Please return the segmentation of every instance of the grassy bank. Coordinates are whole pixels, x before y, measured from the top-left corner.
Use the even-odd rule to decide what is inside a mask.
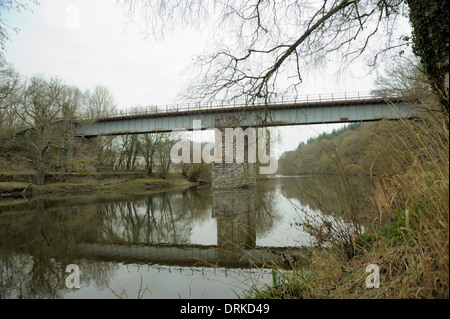
[[[190,182],[181,176],[176,175],[172,175],[167,179],[143,177],[143,174],[125,172],[123,173],[113,172],[115,173],[103,173],[86,175],[72,174],[65,174],[54,177],[46,185],[38,185],[28,182],[6,181],[0,182],[0,197],[15,197],[41,195],[60,194],[88,194],[96,192],[119,192],[123,194],[132,194],[147,193],[151,191],[163,191],[175,189],[180,189],[197,185],[197,183]],[[20,180],[20,178],[27,178],[28,174],[12,176],[9,177],[14,180]]]
[[[425,111],[420,122],[400,122],[392,129],[388,140],[386,134],[372,135],[372,143],[378,144],[382,153],[376,154],[372,160],[372,168],[381,157],[390,166],[388,171],[375,177],[373,190],[368,196],[369,206],[361,210],[356,209],[350,195],[345,197],[345,208],[340,217],[320,217],[308,216],[301,227],[315,237],[316,243],[294,268],[286,271],[281,268],[273,270],[272,284],[260,289],[251,289],[245,297],[252,298],[449,298],[449,136],[447,115]],[[371,280],[371,272],[365,270],[372,264],[379,267],[380,288],[368,288],[365,280]],[[364,229],[347,225],[356,225],[363,216],[372,222]],[[338,171],[343,172],[349,164],[338,160],[335,164]],[[345,190],[346,178],[342,173],[341,187]]]

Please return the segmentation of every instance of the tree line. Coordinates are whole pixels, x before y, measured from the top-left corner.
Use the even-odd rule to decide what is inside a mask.
[[[78,87],[66,84],[59,78],[46,78],[40,75],[25,77],[21,75],[0,54],[0,165],[2,171],[36,171],[36,184],[43,185],[48,172],[75,172],[115,170],[131,170],[140,169],[145,170],[147,176],[158,175],[163,178],[167,177],[171,166],[170,150],[174,142],[170,133],[113,136],[100,136],[92,140],[75,137],[74,123],[78,120],[93,120],[117,112],[117,105],[112,94],[106,86],[98,85],[92,90],[81,91]]]

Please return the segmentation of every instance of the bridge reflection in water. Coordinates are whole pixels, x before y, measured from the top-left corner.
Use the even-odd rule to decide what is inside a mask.
[[[68,293],[65,289],[66,265],[77,264],[82,272],[82,287],[78,296],[98,298],[100,292],[106,297],[111,297],[111,292],[104,283],[113,284],[117,276],[121,283],[130,282],[129,290],[137,289],[133,284],[139,286],[139,271],[143,270],[145,282],[151,282],[153,295],[177,298],[179,290],[186,289],[183,296],[192,294],[201,297],[209,283],[214,286],[214,296],[229,296],[229,287],[220,290],[218,284],[204,279],[212,276],[221,282],[228,282],[234,275],[242,281],[252,277],[241,273],[254,272],[257,278],[264,272],[270,275],[270,271],[258,267],[276,264],[285,267],[283,253],[302,254],[301,244],[307,244],[310,238],[302,235],[298,228],[288,226],[299,216],[291,204],[295,203],[306,209],[321,209],[305,201],[301,192],[297,190],[296,185],[311,185],[310,191],[322,199],[320,204],[332,208],[331,213],[340,214],[339,198],[333,195],[336,189],[328,178],[278,178],[259,182],[257,188],[231,190],[191,189],[181,192],[136,195],[100,194],[70,198],[35,198],[12,201],[4,200],[0,201],[0,298],[44,298],[66,297]],[[367,181],[353,181],[355,198],[364,193]],[[130,270],[136,270],[135,277],[131,277]],[[361,208],[366,206],[361,200]]]
[[[81,256],[121,262],[134,262],[165,265],[188,266],[206,266],[236,268],[281,265],[283,261],[279,258],[286,249],[299,251],[301,248],[275,247],[256,247],[257,189],[253,189],[216,190],[212,191],[212,217],[216,220],[217,230],[217,245],[207,245],[176,243],[155,243],[149,244],[127,242],[123,243],[80,243],[76,245],[77,254]]]

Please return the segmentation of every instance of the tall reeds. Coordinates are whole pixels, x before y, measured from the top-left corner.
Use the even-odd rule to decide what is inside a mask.
[[[372,200],[374,210],[378,216],[377,226],[372,229],[372,246],[366,257],[378,259],[386,271],[384,287],[380,287],[379,295],[386,297],[403,298],[448,298],[449,272],[449,142],[448,115],[428,109],[422,109],[417,122],[404,120],[399,123],[399,127],[393,132],[392,142],[387,145],[389,162],[393,165],[395,174],[381,175],[375,178],[375,188]]]
[[[273,286],[249,294],[250,297],[275,298],[449,298],[449,142],[448,115],[422,106],[415,121],[380,122],[381,129],[373,138],[373,143],[378,144],[379,152],[369,173],[373,182],[372,190],[367,196],[367,207],[358,207],[349,191],[344,167],[352,163],[340,163],[337,151],[335,155],[341,182],[337,188],[342,192],[342,215],[331,214],[306,216],[301,226],[316,239],[305,262],[292,271],[278,273]],[[368,288],[365,281],[369,274],[365,268],[372,263],[379,267],[380,288]],[[363,228],[359,225],[363,219],[370,222]],[[389,170],[381,171],[375,167],[389,167]],[[375,165],[377,161],[384,161],[383,165]]]

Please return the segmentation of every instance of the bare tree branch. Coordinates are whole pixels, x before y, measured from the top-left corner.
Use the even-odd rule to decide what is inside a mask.
[[[283,92],[295,92],[304,79],[304,75],[310,66],[330,58],[339,59],[344,67],[358,59],[366,58],[369,65],[375,65],[380,56],[388,52],[388,48],[397,48],[404,44],[396,29],[398,19],[406,9],[403,0],[325,0],[313,2],[302,0],[285,0],[281,1],[269,0],[201,0],[191,1],[181,0],[169,4],[161,0],[147,0],[138,7],[147,9],[144,13],[146,21],[151,21],[152,28],[164,28],[169,24],[173,27],[178,23],[185,25],[219,26],[221,30],[228,30],[211,47],[211,51],[198,55],[196,62],[190,70],[197,71],[193,77],[196,81],[185,96],[198,101],[210,102],[215,99],[225,99],[230,100],[245,97],[249,105],[260,99],[270,99]],[[121,1],[135,16],[136,2],[123,0]],[[162,16],[167,20],[161,21]]]

